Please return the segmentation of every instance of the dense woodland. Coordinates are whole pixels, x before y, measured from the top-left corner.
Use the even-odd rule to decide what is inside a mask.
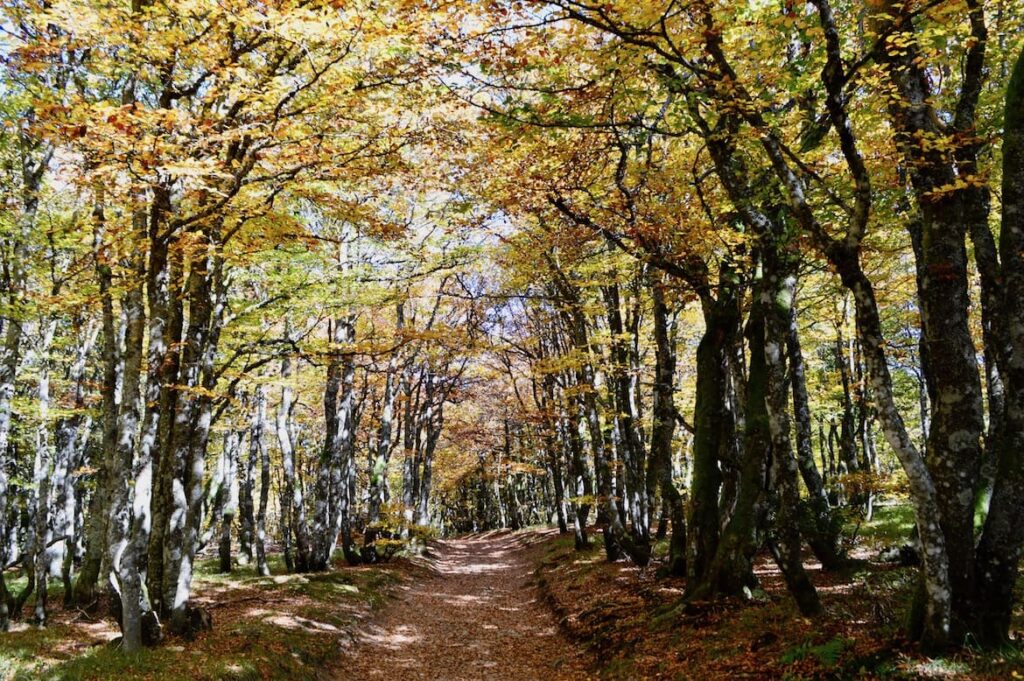
[[[3,0],[0,162],[0,628],[22,620],[44,628],[54,608],[70,607],[118,622],[126,652],[198,633],[212,624],[192,593],[196,563],[211,555],[225,574],[248,564],[269,576],[268,556],[282,554],[287,571],[304,574],[384,562],[421,550],[433,536],[549,524],[574,537],[575,547],[686,579],[684,600],[701,602],[751,594],[758,554],[771,555],[802,615],[813,618],[823,609],[807,565],[838,572],[854,562],[855,528],[882,504],[909,503],[916,524],[902,551],[921,567],[905,631],[928,652],[1008,642],[1024,532],[1024,5],[1016,0],[812,0],[805,2],[500,0],[472,3],[401,0]]]

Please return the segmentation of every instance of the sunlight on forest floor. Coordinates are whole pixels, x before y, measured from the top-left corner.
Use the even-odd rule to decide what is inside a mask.
[[[885,679],[947,678],[986,680],[1019,678],[1024,665],[1024,650],[1014,648],[996,653],[982,653],[969,649],[947,659],[927,659],[902,637],[903,626],[916,581],[916,569],[876,561],[880,550],[908,541],[914,521],[908,506],[893,505],[877,507],[872,520],[852,523],[847,533],[858,532],[851,556],[864,562],[841,574],[823,572],[820,565],[806,557],[804,562],[827,610],[820,619],[806,619],[797,612],[776,566],[766,555],[759,556],[755,569],[761,583],[748,600],[682,605],[685,582],[680,579],[656,579],[653,569],[642,569],[624,562],[607,564],[597,543],[586,553],[575,553],[571,535],[551,539],[534,553],[542,595],[556,611],[569,637],[602,653],[602,679],[656,678],[718,679],[751,678],[806,679],[880,678]],[[1015,630],[1024,629],[1024,612],[1017,610]],[[659,543],[655,554],[665,554],[668,545]]]
[[[346,638],[350,640],[356,627],[387,599],[386,592],[398,582],[402,564],[364,568],[338,568],[332,572],[312,575],[286,575],[279,555],[270,558],[274,577],[258,577],[253,566],[239,566],[230,576],[216,573],[216,561],[204,561],[198,566],[196,602],[211,611],[215,628],[190,643],[170,638],[159,647],[127,657],[110,643],[119,636],[116,623],[104,620],[93,621],[79,611],[55,610],[50,626],[43,630],[19,622],[4,636],[0,654],[0,679],[7,681],[112,678],[127,681],[146,679],[195,679],[199,680],[244,679],[319,679],[323,667],[334,658]],[[64,593],[58,588],[51,588],[51,602],[59,604]]]
[[[857,534],[852,555],[862,562],[843,573],[828,573],[808,558],[807,565],[827,612],[814,621],[798,615],[774,563],[762,554],[754,568],[762,584],[747,599],[683,605],[684,580],[656,578],[655,569],[605,561],[597,541],[589,552],[575,552],[572,539],[547,529],[477,535],[437,543],[435,556],[396,560],[392,563],[304,575],[286,575],[278,555],[272,560],[273,577],[259,577],[251,566],[241,566],[231,575],[217,574],[214,560],[199,564],[196,602],[212,612],[215,628],[191,643],[175,639],[135,656],[125,656],[112,643],[119,633],[114,622],[92,619],[78,611],[56,610],[51,626],[41,630],[19,621],[4,637],[0,658],[0,680],[57,679],[319,679],[331,669],[344,670],[345,678],[408,678],[428,669],[460,669],[452,678],[509,678],[582,679],[593,673],[604,679],[667,678],[721,679],[752,678],[1012,679],[1024,668],[1024,650],[1014,649],[985,654],[969,649],[943,660],[923,657],[902,635],[907,607],[916,583],[916,569],[878,561],[879,551],[907,541],[913,522],[907,506],[879,506],[870,521],[853,522],[847,532]],[[50,601],[61,603],[61,589],[53,588]],[[1018,611],[1014,631],[1024,627],[1024,615]],[[656,556],[668,550],[663,541],[655,547]],[[540,674],[521,670],[554,669]]]

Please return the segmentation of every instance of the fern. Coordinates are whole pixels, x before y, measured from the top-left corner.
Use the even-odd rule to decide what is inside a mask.
[[[806,641],[784,652],[780,659],[783,664],[790,664],[811,657],[816,659],[823,667],[834,667],[838,662],[843,652],[849,646],[849,642],[846,638],[837,637],[818,645],[811,645],[810,641]]]

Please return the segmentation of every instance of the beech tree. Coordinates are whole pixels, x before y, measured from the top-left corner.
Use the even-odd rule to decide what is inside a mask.
[[[798,496],[784,397],[788,390],[785,353],[799,261],[788,255],[797,247],[814,249],[804,257],[822,257],[852,296],[858,350],[880,430],[904,469],[916,507],[924,566],[918,633],[926,645],[938,647],[969,636],[994,641],[1004,638],[977,617],[981,580],[973,572],[987,553],[986,529],[975,535],[975,500],[982,483],[982,450],[997,462],[1006,388],[995,352],[987,350],[987,392],[982,389],[974,342],[990,348],[1010,316],[993,314],[998,251],[987,221],[989,194],[982,164],[991,163],[983,130],[1000,119],[979,120],[978,104],[998,92],[985,86],[988,73],[1013,57],[992,52],[985,25],[991,20],[980,5],[874,7],[865,15],[821,1],[774,16],[711,3],[635,6],[549,2],[496,18],[467,37],[471,66],[460,69],[459,96],[497,123],[501,139],[534,139],[558,160],[525,161],[520,171],[536,180],[538,201],[545,199],[568,221],[604,237],[620,250],[680,278],[700,293],[689,258],[673,243],[679,216],[661,213],[672,184],[652,179],[675,163],[691,171],[689,184],[713,226],[731,219],[740,235],[742,259],[726,271],[735,289],[719,284],[715,293],[730,317],[706,317],[707,334],[721,339],[701,388],[746,374],[735,400],[722,387],[712,402],[729,404],[742,436],[737,464],[717,446],[701,447],[722,428],[698,404],[689,532],[694,593],[735,592],[746,585],[743,567],[728,577],[718,570],[742,564],[752,547],[751,515],[769,449],[772,463],[768,496],[781,500],[776,557],[803,609],[815,610],[799,565],[795,519],[786,515]],[[876,286],[865,266],[865,242],[886,219],[905,224],[916,265],[918,288],[911,299],[920,313],[922,373],[929,397],[926,456],[910,435],[905,413],[897,403]],[[966,240],[970,234],[981,278],[984,338],[971,336]],[[821,520],[803,528],[822,558],[838,565],[826,505],[810,513]],[[963,55],[961,79],[935,86],[928,70],[953,52]],[[851,399],[847,397],[841,442],[847,469],[857,467]],[[864,137],[904,156],[895,174],[881,154],[864,155]],[[728,365],[743,317],[750,361]],[[537,47],[541,41],[585,61],[575,71]],[[751,42],[736,27],[764,23],[774,29]],[[1018,549],[1002,542],[1000,565],[1015,564]],[[734,492],[718,478],[733,465],[740,471]],[[642,193],[654,184],[657,208],[646,208]],[[985,443],[984,392],[989,394],[990,435]],[[805,485],[819,487],[802,453]],[[879,178],[895,176],[897,189],[878,190]],[[729,517],[719,538],[719,512]],[[842,371],[848,396],[853,378]],[[730,289],[736,303],[721,301]]]
[[[24,618],[47,625],[53,581],[61,583],[66,605],[117,622],[129,653],[173,635],[189,641],[213,623],[192,594],[198,564],[214,554],[219,572],[282,570],[318,574],[418,551],[435,535],[551,524],[583,554],[600,534],[600,555],[678,579],[686,605],[753,594],[760,560],[773,560],[802,616],[823,611],[808,554],[828,572],[847,569],[856,528],[884,495],[906,500],[914,510],[920,582],[908,632],[927,650],[1008,642],[1024,534],[1024,359],[1024,249],[1021,6],[973,1],[755,4],[547,0],[472,3],[29,0],[3,3],[4,100],[0,112],[0,629]]]

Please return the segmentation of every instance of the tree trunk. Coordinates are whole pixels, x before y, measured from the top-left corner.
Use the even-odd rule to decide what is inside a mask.
[[[413,370],[409,369],[405,372],[403,379],[404,404],[403,409],[403,459],[402,476],[403,538],[408,539],[415,517],[416,498],[419,480],[420,454],[416,446],[420,424],[418,420],[419,412],[419,400],[423,377],[422,372],[414,387],[412,377]]]
[[[224,499],[221,514],[220,540],[218,547],[219,569],[220,573],[231,573],[232,567],[231,532],[239,502],[237,467],[237,462],[240,455],[243,436],[243,431],[232,428],[225,434],[223,450],[224,470],[222,485],[222,494]]]
[[[259,457],[260,444],[253,442],[254,433],[250,424],[249,433],[249,445],[247,449],[239,448],[237,461],[239,500],[239,520],[238,539],[239,547],[237,561],[240,565],[248,565],[254,560],[255,520],[255,511],[253,495],[255,483],[255,478]],[[251,423],[252,395],[242,401],[250,411],[250,421]]]
[[[426,425],[427,433],[424,448],[423,469],[420,487],[419,508],[417,514],[417,524],[425,525],[430,523],[429,501],[432,490],[432,470],[434,454],[440,437],[444,416],[444,404],[442,400],[436,407],[436,417],[426,419]]]
[[[726,427],[727,415],[726,391],[727,375],[727,349],[734,334],[735,318],[726,308],[719,312],[717,308],[721,303],[707,302],[704,307],[705,330],[697,349],[696,365],[696,392],[695,397],[693,463],[690,504],[687,517],[688,545],[687,567],[689,580],[695,585],[708,580],[712,561],[718,550],[720,529],[719,508],[719,491],[723,482],[719,466],[720,453],[731,435]]]
[[[33,485],[36,491],[35,517],[30,521],[35,523],[36,543],[34,561],[36,589],[36,598],[34,618],[36,624],[41,627],[46,626],[46,611],[52,552],[55,548],[51,545],[52,533],[50,501],[52,468],[54,454],[49,432],[50,382],[51,359],[49,355],[57,327],[56,318],[40,323],[42,330],[39,352],[40,361],[37,393],[39,422],[36,433]]]
[[[768,376],[764,356],[764,313],[760,303],[755,303],[748,319],[746,333],[750,347],[750,364],[747,375],[743,457],[741,464],[735,507],[723,531],[715,553],[702,578],[690,588],[690,597],[698,599],[741,594],[745,588],[751,588],[757,583],[752,570],[752,560],[756,549],[757,507],[764,488],[767,458],[771,440],[768,415],[765,406]]]
[[[255,473],[255,460],[259,458],[260,468],[260,483],[258,509],[255,520],[255,549],[257,573],[261,576],[269,576],[270,572],[267,560],[266,543],[266,522],[271,481],[269,451],[264,440],[266,425],[266,394],[261,385],[256,390],[250,424],[250,459],[254,476]]]
[[[20,360],[20,346],[22,334],[21,321],[12,317],[5,317],[3,321],[4,325],[4,337],[2,351],[0,358],[0,565],[7,565],[11,557],[8,551],[8,540],[9,530],[7,521],[9,516],[7,505],[9,484],[7,475],[9,446],[12,421],[12,401],[15,389],[15,381]],[[8,632],[10,615],[8,602],[10,597],[3,571],[0,569],[0,630]]]
[[[334,320],[332,344],[335,348],[335,354],[328,368],[328,377],[324,398],[326,425],[324,453],[322,458],[314,524],[316,528],[311,565],[311,569],[323,570],[328,568],[341,528],[341,514],[342,498],[348,494],[343,473],[354,446],[354,384],[354,363],[349,347],[355,340],[355,318],[347,317]]]
[[[951,621],[951,591],[945,538],[938,521],[940,515],[935,484],[923,459],[911,440],[895,403],[891,377],[886,360],[880,316],[872,285],[861,268],[858,254],[842,248],[833,248],[829,253],[830,259],[853,297],[871,391],[876,403],[879,421],[887,441],[897,455],[907,476],[915,508],[916,522],[922,547],[923,576],[926,599],[921,627],[922,642],[928,647],[942,648],[948,640]]]
[[[1007,90],[1005,108],[1003,150],[1002,219],[999,242],[1003,276],[1003,308],[1008,329],[1009,353],[1005,375],[1005,432],[997,456],[998,471],[987,518],[977,552],[978,600],[977,627],[982,643],[999,645],[1008,640],[1010,623],[1014,607],[1014,592],[1024,535],[1024,432],[1024,51],[1017,58]]]
[[[846,341],[842,329],[846,315],[844,310],[844,321],[836,324],[836,335],[834,349],[836,366],[840,374],[843,396],[841,426],[839,438],[841,470],[846,473],[853,473],[859,470],[855,433],[856,428],[852,394],[853,389],[852,385],[853,381],[850,365],[850,359],[846,346]]]
[[[309,541],[303,490],[297,479],[298,472],[296,466],[294,445],[291,430],[291,415],[294,403],[294,397],[292,385],[292,359],[288,356],[282,360],[281,371],[282,384],[281,395],[276,418],[276,432],[282,456],[282,473],[284,477],[283,499],[288,506],[289,512],[289,524],[295,543],[292,569],[297,572],[307,572],[309,568]]]
[[[959,644],[975,614],[974,499],[982,461],[981,439],[984,432],[983,398],[976,352],[970,330],[970,293],[966,233],[988,227],[987,194],[956,186],[974,165],[977,151],[971,143],[954,139],[976,135],[973,124],[977,92],[961,91],[952,128],[948,130],[939,124],[932,106],[932,87],[914,40],[905,49],[884,54],[889,76],[903,103],[889,107],[899,146],[907,162],[921,220],[919,300],[932,411],[925,459],[937,493],[940,526],[945,540],[952,604],[952,619],[947,637]],[[969,48],[963,87],[968,88],[973,70],[980,86],[986,40],[982,8],[968,3],[974,45]],[[949,140],[956,145],[956,164],[942,144],[924,145],[920,139]]]
[[[122,379],[122,397],[118,421],[114,474],[115,485],[111,503],[111,516],[108,529],[108,550],[110,554],[110,579],[112,591],[119,597],[122,617],[123,648],[128,651],[138,650],[142,643],[141,621],[142,603],[141,577],[139,571],[139,551],[145,547],[131,544],[132,533],[148,512],[150,475],[145,462],[135,460],[136,438],[140,420],[140,394],[145,324],[144,296],[145,262],[142,255],[136,255],[129,271],[133,280],[122,305],[126,321],[124,368]],[[144,227],[144,218],[137,213],[134,218],[138,232]]]
[[[619,495],[628,509],[632,525],[632,542],[638,555],[650,555],[650,544],[643,444],[639,435],[630,370],[631,364],[622,317],[619,288],[616,283],[602,288],[611,338],[609,345],[611,364],[609,372],[618,437],[620,456],[624,471],[623,482],[623,493]]]
[[[840,551],[839,540],[842,524],[833,517],[824,483],[814,461],[812,443],[812,424],[802,352],[796,318],[796,305],[792,303],[786,333],[786,350],[792,384],[792,397],[796,428],[796,444],[797,462],[801,476],[808,491],[807,503],[800,506],[806,510],[807,541],[825,570],[836,570],[843,566],[846,562]]]
[[[214,363],[227,300],[226,283],[223,258],[216,253],[215,231],[205,234],[207,250],[193,261],[188,282],[189,321],[182,361],[184,383],[193,390],[179,395],[176,427],[180,423],[182,432],[174,435],[176,464],[182,464],[183,478],[180,489],[174,489],[175,506],[172,517],[177,519],[168,532],[168,543],[177,539],[181,542],[169,555],[171,561],[164,568],[165,593],[169,595],[170,619],[169,626],[172,631],[188,638],[194,635],[196,619],[191,616],[189,602],[196,553],[198,549],[204,508],[203,499],[206,455],[213,413],[212,395],[217,379]]]
[[[793,595],[802,614],[808,616],[820,613],[821,606],[816,590],[805,572],[801,558],[800,501],[798,482],[798,467],[791,444],[788,404],[789,389],[785,345],[793,317],[793,302],[796,291],[796,278],[787,273],[777,254],[769,253],[766,257],[766,272],[761,302],[765,315],[764,338],[760,348],[766,368],[767,386],[765,406],[771,441],[771,462],[770,471],[774,501],[773,553],[790,591]],[[751,375],[755,361],[756,343],[751,344]]]
[[[77,413],[59,419],[56,431],[56,456],[54,466],[53,485],[57,492],[55,529],[59,536],[64,536],[61,573],[64,584],[64,605],[71,608],[74,604],[74,586],[72,580],[72,570],[75,563],[77,543],[81,530],[76,512],[79,499],[76,494],[74,471],[82,465],[92,423],[90,416],[82,413],[85,409],[87,361],[95,343],[99,329],[98,325],[90,323],[79,335],[76,357],[70,368],[69,377],[72,387],[71,403]]]
[[[367,527],[364,538],[363,559],[368,562],[374,562],[379,558],[374,544],[381,531],[382,519],[381,514],[384,500],[392,442],[392,435],[395,407],[400,386],[399,373],[399,353],[396,349],[392,354],[386,372],[385,387],[379,427],[377,434],[376,451],[372,453],[371,464],[369,473],[370,481],[367,518]],[[404,303],[398,303],[396,311],[396,336],[402,333],[404,326]]]
[[[532,380],[534,402],[542,417],[540,428],[545,458],[552,479],[555,513],[559,532],[563,534],[568,532],[568,525],[565,512],[565,483],[563,477],[561,449],[558,442],[557,413],[554,403],[554,377],[549,373],[542,378],[539,391],[536,379]]]
[[[655,383],[653,391],[651,439],[647,485],[648,503],[653,509],[655,498],[655,490],[659,489],[672,523],[672,535],[670,541],[666,572],[671,575],[683,577],[686,573],[686,548],[687,542],[683,499],[673,480],[672,461],[672,444],[676,418],[676,410],[673,399],[676,358],[669,331],[669,312],[666,303],[663,281],[651,281],[655,346]]]
[[[74,602],[80,607],[92,607],[97,599],[97,588],[107,552],[106,543],[112,487],[114,483],[113,460],[117,436],[117,336],[111,290],[113,273],[105,258],[103,242],[104,217],[102,203],[98,199],[93,214],[95,267],[101,301],[102,329],[101,365],[102,369],[101,440],[99,450],[95,489],[89,504],[86,550],[81,570],[75,585]]]
[[[179,459],[175,437],[189,432],[189,424],[178,421],[179,393],[177,387],[182,357],[179,349],[182,339],[184,319],[183,299],[184,269],[181,252],[172,249],[167,255],[168,281],[167,303],[161,310],[163,291],[158,272],[150,272],[149,285],[157,288],[150,299],[155,303],[150,314],[160,316],[165,320],[159,329],[163,334],[162,342],[155,337],[157,322],[151,315],[150,325],[150,379],[157,359],[157,350],[161,344],[165,347],[163,361],[159,368],[160,391],[156,408],[159,418],[150,412],[147,416],[147,429],[157,424],[152,453],[155,476],[152,493],[150,535],[146,563],[147,593],[155,613],[167,612],[164,572],[168,554],[166,539],[170,530],[171,513],[175,506],[175,484],[184,480],[183,461]],[[151,248],[160,248],[162,241],[154,243],[151,235]],[[147,382],[147,401],[151,393]],[[154,257],[151,253],[151,271]],[[147,402],[147,410],[153,406]]]
[[[563,423],[563,440],[567,455],[569,475],[573,483],[573,498],[569,501],[574,511],[573,518],[576,550],[583,550],[589,547],[589,540],[586,529],[588,524],[594,491],[592,479],[583,454],[583,450],[577,404],[575,398],[569,398],[565,407],[569,412]]]

